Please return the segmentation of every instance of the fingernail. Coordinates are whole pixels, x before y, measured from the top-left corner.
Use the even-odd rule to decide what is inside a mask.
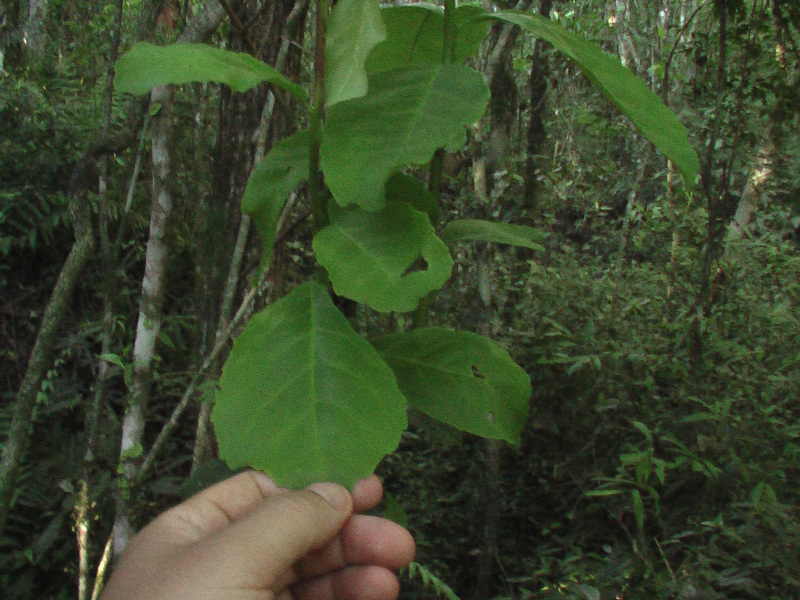
[[[333,506],[339,510],[345,511],[350,509],[351,503],[351,498],[349,492],[339,485],[331,483],[314,483],[305,488],[314,492],[322,497]]]

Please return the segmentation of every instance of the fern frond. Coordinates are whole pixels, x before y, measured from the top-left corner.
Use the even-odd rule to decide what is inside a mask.
[[[460,600],[459,596],[444,582],[426,567],[416,562],[411,562],[405,570],[403,571],[407,573],[409,579],[416,577],[420,578],[425,588],[433,590],[438,598],[442,598],[446,600]]]

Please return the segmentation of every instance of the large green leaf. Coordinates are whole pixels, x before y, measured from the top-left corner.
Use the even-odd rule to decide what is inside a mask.
[[[382,71],[422,64],[441,63],[443,56],[443,33],[444,21],[442,8],[431,4],[401,5],[382,9],[387,31],[386,40],[374,48],[367,61],[366,68],[370,74]],[[456,38],[454,53],[454,62],[458,64],[478,54],[480,46],[488,31],[488,22],[477,18],[486,13],[480,6],[464,5],[456,8],[454,15]]]
[[[621,65],[618,59],[579,35],[569,32],[559,23],[535,14],[515,11],[508,11],[488,14],[493,18],[513,23],[549,42],[576,62],[586,76],[635,126],[639,131],[673,162],[682,175],[687,186],[694,187],[699,170],[699,160],[688,139],[688,131],[674,114],[646,84]]]
[[[386,31],[380,9],[379,0],[339,0],[331,12],[326,47],[325,97],[326,107],[345,100],[362,96],[367,93],[368,80],[364,64],[371,50],[386,38]]]
[[[537,250],[544,249],[539,242],[543,239],[543,234],[538,230],[525,226],[471,219],[453,220],[440,233],[441,239],[447,243],[466,240],[484,241],[519,246]]]
[[[271,254],[276,234],[278,219],[289,194],[302,182],[308,178],[310,137],[308,131],[300,131],[276,144],[258,165],[253,170],[242,200],[242,211],[251,217],[261,237],[263,250],[262,265],[266,264]]]
[[[444,284],[450,276],[453,262],[446,247],[437,236],[427,216],[404,203],[389,203],[383,211],[372,213],[356,207],[345,209],[332,206],[330,211],[331,223],[314,237],[313,246],[319,263],[326,268],[336,293],[367,304],[379,312],[405,312],[413,310],[421,298]],[[423,260],[425,265],[419,270],[413,270]]]
[[[402,173],[397,173],[388,179],[385,186],[386,194],[386,200],[389,202],[404,202],[409,204],[415,209],[428,215],[433,225],[438,221],[440,212],[437,200],[433,193],[428,190],[420,181],[413,177]]]
[[[400,388],[410,403],[422,412],[467,432],[486,437],[506,440],[513,444],[519,444],[521,431],[527,417],[531,387],[529,376],[513,362],[508,353],[486,337],[467,332],[459,332],[438,328],[428,328],[385,336],[372,342],[395,373]]]
[[[216,48],[202,44],[177,44],[169,46],[156,46],[144,41],[136,44],[117,61],[115,85],[118,91],[143,94],[160,85],[194,82],[216,82],[225,84],[235,91],[243,92],[264,81],[286,90],[301,99],[306,99],[306,92],[299,86],[292,83],[270,66],[249,55]]]
[[[233,468],[248,465],[265,471],[280,485],[298,489],[316,481],[335,481],[351,489],[359,479],[370,474],[384,455],[394,450],[406,425],[406,401],[398,389],[392,372],[369,343],[353,331],[347,320],[334,306],[326,289],[310,281],[255,316],[237,340],[224,368],[212,416],[222,458]]]
[[[331,107],[324,127],[321,148],[321,162],[327,184],[341,206],[356,204],[370,211],[380,210],[385,205],[384,184],[391,174],[410,163],[419,164],[428,161],[436,149],[441,147],[460,148],[465,139],[465,126],[477,121],[484,112],[489,96],[488,89],[481,74],[466,67],[454,65],[425,65],[375,74],[369,78],[369,93],[365,96],[339,103]]]

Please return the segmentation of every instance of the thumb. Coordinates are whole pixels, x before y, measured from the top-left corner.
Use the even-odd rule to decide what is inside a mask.
[[[352,513],[352,497],[346,489],[334,483],[316,483],[301,491],[290,491],[272,496],[253,511],[202,543],[211,554],[220,569],[244,578],[242,582],[253,589],[274,589],[288,585],[293,565],[310,552],[324,546],[335,537]]]

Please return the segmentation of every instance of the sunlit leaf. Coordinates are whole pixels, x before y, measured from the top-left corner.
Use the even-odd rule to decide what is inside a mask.
[[[538,250],[542,250],[541,242],[544,236],[540,231],[529,227],[510,224],[471,219],[463,219],[450,222],[440,233],[440,237],[447,243],[468,240],[473,240],[507,244]]]
[[[313,246],[320,264],[326,268],[336,293],[366,304],[380,312],[406,312],[414,309],[421,298],[444,284],[449,277],[453,262],[446,247],[437,236],[427,216],[404,203],[390,203],[380,212],[372,213],[356,207],[345,209],[332,206],[330,211],[331,223],[315,236]]]
[[[481,74],[469,68],[455,65],[430,65],[380,73],[370,77],[368,95],[331,106],[323,131],[321,161],[326,181],[336,200],[343,206],[354,204],[371,211],[381,210],[385,203],[384,185],[388,177],[407,164],[420,164],[429,161],[435,150],[441,147],[460,148],[465,140],[465,126],[477,121],[484,112],[488,99],[488,89]]]
[[[440,328],[426,328],[382,337],[372,342],[394,371],[401,390],[414,407],[430,416],[463,430],[480,436],[506,440],[513,444],[519,444],[521,431],[527,417],[531,389],[530,378],[510,357],[507,352],[486,337],[467,332],[458,332]]]
[[[265,471],[280,485],[298,489],[316,481],[335,481],[351,489],[358,479],[371,474],[381,457],[394,450],[406,425],[406,402],[396,385],[393,374],[371,345],[354,331],[347,320],[334,305],[326,289],[310,281],[254,316],[236,342],[224,369],[212,416],[222,458],[233,468],[248,465]]]
[[[441,7],[430,4],[413,4],[409,5],[387,7],[382,10],[387,32],[386,40],[375,47],[369,57],[366,66],[368,72],[373,73],[422,64],[443,63],[443,44],[444,12]],[[486,13],[482,7],[471,5],[466,5],[455,8],[454,19],[456,38],[454,53],[454,63],[459,64],[477,54],[489,28],[488,21],[476,18]]]
[[[375,46],[386,38],[386,31],[380,9],[379,0],[339,0],[333,8],[330,16],[326,46],[325,97],[326,106],[365,95],[367,91],[367,73],[364,65],[368,55]]]
[[[279,217],[289,195],[297,186],[308,178],[310,137],[308,131],[300,131],[276,144],[258,165],[253,170],[242,200],[242,212],[250,216],[258,231],[262,241],[262,265],[265,265],[272,251]]]
[[[651,142],[667,157],[672,160],[688,187],[694,186],[699,170],[699,160],[688,139],[688,131],[675,115],[647,85],[622,65],[616,57],[607,53],[583,37],[567,30],[559,23],[538,15],[519,11],[488,13],[493,18],[513,23],[549,42],[576,62],[586,76],[635,126]]]
[[[261,82],[267,82],[286,90],[301,99],[305,99],[306,93],[301,87],[289,81],[269,65],[247,54],[229,51],[202,44],[178,44],[167,46],[158,46],[145,42],[139,42],[117,61],[115,84],[117,91],[143,95],[156,86],[194,82],[211,82],[224,83],[235,91],[242,92],[250,89]]]

